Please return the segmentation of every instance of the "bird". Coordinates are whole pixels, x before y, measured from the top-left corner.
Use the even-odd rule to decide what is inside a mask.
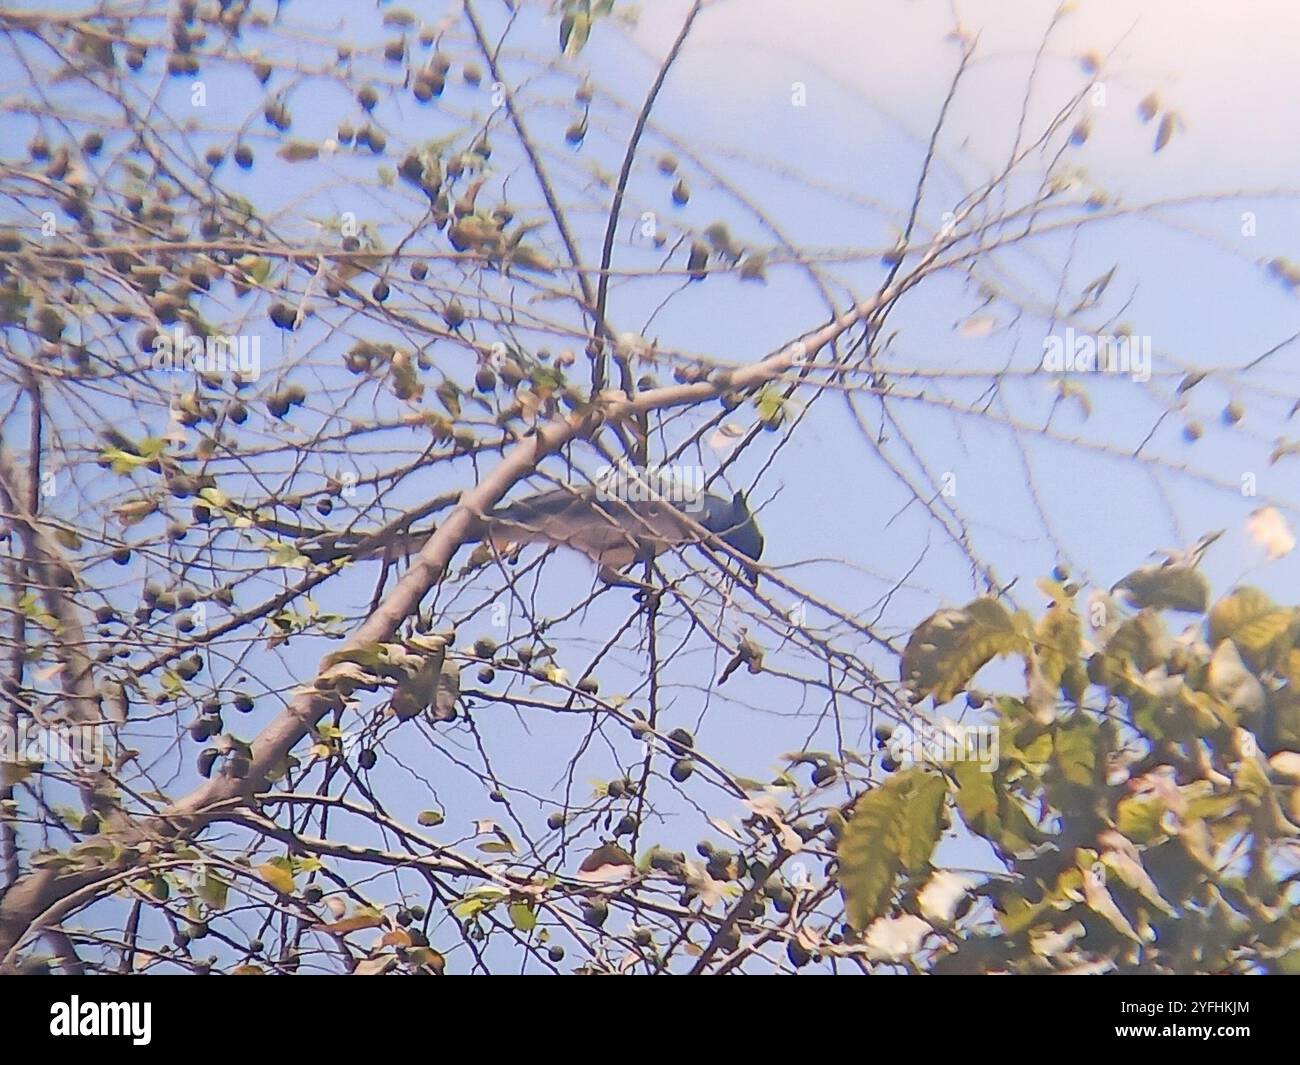
[[[736,491],[730,500],[709,492],[680,509],[664,499],[627,501],[604,497],[591,487],[547,490],[485,514],[483,539],[502,551],[519,544],[540,542],[579,550],[598,565],[602,579],[610,583],[627,583],[619,574],[635,563],[688,544],[706,543],[710,532],[738,553],[755,562],[761,557],[765,542],[743,492]],[[742,564],[750,584],[757,581],[757,570],[749,564]]]
[[[719,537],[734,550],[755,562],[761,558],[765,545],[765,539],[749,506],[745,493],[738,490],[733,495],[729,503],[716,495],[708,494],[704,496],[704,517],[700,520],[700,524]],[[744,570],[751,584],[756,583],[758,574],[754,567],[745,564]]]
[[[639,584],[622,576],[625,569],[665,552],[692,544],[707,544],[711,534],[752,563],[760,560],[766,543],[742,490],[728,499],[707,491],[678,507],[664,498],[624,500],[591,486],[549,489],[485,512],[467,541],[484,543],[503,555],[531,542],[577,550],[597,564],[601,578],[611,584]],[[303,554],[313,562],[324,563],[344,557],[367,558],[383,554],[412,554],[429,537],[430,531],[407,530],[379,538],[354,533],[330,538],[331,543],[303,546]],[[742,563],[743,573],[751,585],[757,584],[758,572],[752,564]]]

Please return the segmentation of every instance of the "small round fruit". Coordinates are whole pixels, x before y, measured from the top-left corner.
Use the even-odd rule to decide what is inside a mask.
[[[362,769],[369,770],[374,768],[377,762],[377,753],[374,748],[365,748],[360,753],[358,757],[358,763]]]
[[[201,751],[198,757],[197,764],[198,770],[201,776],[205,778],[209,778],[216,761],[219,757],[220,753],[215,747],[209,747]]]
[[[801,968],[807,965],[811,960],[811,953],[801,943],[793,939],[789,941],[787,948],[787,956],[791,963],[797,968]]]
[[[295,324],[296,316],[295,310],[284,302],[274,302],[269,309],[269,316],[274,325],[283,330],[292,330]]]
[[[608,917],[608,904],[602,899],[596,898],[588,901],[582,908],[582,919],[584,923],[594,928],[601,928]]]
[[[695,768],[694,763],[690,758],[680,758],[674,762],[670,770],[670,774],[673,780],[679,783],[685,782],[693,773]]]

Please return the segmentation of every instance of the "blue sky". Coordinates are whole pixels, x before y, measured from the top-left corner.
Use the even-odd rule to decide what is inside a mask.
[[[794,586],[897,638],[939,606],[962,604],[983,591],[970,563],[889,468],[925,485],[951,474],[971,547],[1026,608],[1045,605],[1032,583],[1059,561],[1106,588],[1159,548],[1183,546],[1211,528],[1228,530],[1204,562],[1217,593],[1245,580],[1293,602],[1300,584],[1297,554],[1271,563],[1246,534],[1245,518],[1267,499],[1297,522],[1296,458],[1268,462],[1276,441],[1296,429],[1297,347],[1288,347],[1246,374],[1233,372],[1297,330],[1297,298],[1262,267],[1273,256],[1300,256],[1294,181],[1300,148],[1285,122],[1300,76],[1288,53],[1300,16],[1286,3],[1251,4],[1248,17],[1215,4],[1162,2],[1077,5],[1045,47],[1024,123],[1029,137],[1091,79],[1105,85],[1086,145],[1064,150],[1052,169],[1106,195],[1105,207],[1085,213],[1076,187],[1044,207],[1039,222],[1055,228],[926,279],[889,317],[881,362],[916,399],[879,399],[822,394],[792,436],[763,433],[725,475],[760,504],[769,564]],[[749,363],[826,321],[829,310],[801,267],[782,263],[773,229],[816,260],[840,305],[875,290],[886,273],[879,258],[902,230],[933,124],[960,56],[952,8],[980,45],[949,112],[918,214],[916,239],[926,243],[955,204],[1002,166],[1016,132],[1025,82],[1055,4],[734,0],[707,5],[656,106],[632,180],[614,257],[615,278],[609,312],[618,329],[724,363]],[[381,786],[393,815],[410,820],[429,805],[447,809],[446,840],[470,834],[473,819],[496,816],[514,834],[533,832],[566,790],[578,801],[640,759],[627,735],[601,734],[569,765],[591,722],[577,715],[536,719],[491,702],[475,711],[476,729],[394,741]],[[679,612],[664,618],[661,693],[666,719],[696,729],[700,745],[738,774],[764,779],[780,768],[782,752],[868,745],[871,719],[861,703],[842,699],[838,727],[823,694],[800,682],[819,673],[816,658],[781,642],[785,626],[742,596],[731,601],[706,588],[701,615],[730,644],[746,623],[768,648],[771,672],[712,685],[725,658]],[[527,78],[525,114],[590,264],[596,261],[607,201],[590,168],[616,172],[634,113],[689,3],[654,0],[635,29],[601,25],[577,60],[556,57],[552,25],[527,4],[502,55],[512,79]],[[225,164],[226,187],[256,200],[282,237],[321,240],[317,222],[351,210],[393,245],[447,249],[441,236],[411,231],[423,204],[406,185],[375,189],[376,159],[343,151],[307,165],[277,162],[260,113],[264,90],[245,72],[210,74],[201,135],[173,136],[175,151],[200,153],[245,125],[259,163],[246,175]],[[389,396],[355,393],[339,355],[357,337],[402,341],[400,330],[327,310],[290,337],[266,325],[263,303],[229,301],[208,319],[262,338],[266,375],[251,391],[264,397],[282,376],[307,384],[309,400],[288,427],[253,419],[240,439],[246,459],[270,441],[303,442],[303,489],[348,468],[363,475],[419,453],[428,437],[406,426],[333,450],[311,445],[311,431],[355,417],[399,418],[405,410]],[[467,87],[454,69],[444,98],[429,108],[387,88],[401,73],[374,63],[392,167],[406,148],[490,124],[494,150],[485,200],[516,204],[520,217],[546,218],[540,195],[484,87]],[[1156,358],[1150,383],[1114,375],[1087,379],[1089,415],[1039,368],[1045,339],[1088,283],[1118,266],[1103,303],[1074,322],[1102,333],[1123,323],[1150,340]],[[683,286],[684,248],[671,259],[631,234],[646,211],[674,245],[722,219],[746,246],[774,249],[766,286],[722,276]],[[337,42],[379,42],[371,9],[325,1],[283,8],[313,63]],[[283,694],[306,678],[329,642],[303,638],[276,652],[235,643],[222,671]],[[617,591],[547,635],[573,677],[631,613],[630,596]],[[341,86],[320,77],[290,91],[294,138],[322,142],[358,113]],[[562,612],[593,586],[590,565],[563,552],[547,562],[532,601],[543,615]],[[503,635],[479,609],[491,576],[437,593],[466,636],[520,637],[528,625],[514,610]],[[520,312],[552,323],[519,335],[558,351],[573,346],[581,323],[572,308],[519,285]],[[599,674],[603,691],[645,700],[644,632],[634,624]],[[647,837],[688,849],[707,829],[701,810],[668,794]],[[364,563],[317,598],[352,624],[371,600],[378,566]],[[464,462],[404,479],[384,504],[408,507],[474,478]],[[184,789],[195,745],[163,748],[174,727],[166,721],[143,727],[139,738]],[[810,624],[893,679],[897,667],[878,649],[813,607]],[[1030,157],[1008,183],[1007,202],[1018,208],[1035,197],[1061,137]],[[581,149],[564,144],[574,85],[588,69],[599,88]],[[1137,103],[1152,90],[1183,120],[1166,149],[1152,153],[1156,123],[1141,123]],[[457,761],[482,768],[479,744],[511,791],[513,826]],[[693,194],[677,209],[653,161],[664,150],[678,155]],[[443,341],[429,351],[433,369],[468,384],[473,361]],[[163,84],[158,111],[182,121],[191,114],[187,80]],[[107,410],[127,432],[161,432],[156,409],[138,420],[122,395]],[[88,465],[73,475],[92,497],[110,501],[124,489]],[[392,306],[436,317],[437,306],[396,284]],[[699,780],[690,798],[722,818],[737,814]],[[675,445],[715,410],[675,418],[664,431]],[[1175,410],[1173,388],[1191,370],[1213,371]],[[227,554],[211,556],[218,570],[257,557],[252,541]],[[252,460],[272,482],[287,471],[283,453]],[[726,453],[705,445],[686,454],[713,472]],[[434,266],[435,286],[464,292],[469,280]],[[481,4],[490,32],[505,27],[502,5]],[[552,257],[564,259],[554,226],[536,235]],[[1078,58],[1094,50],[1106,58],[1099,74],[1086,75]],[[959,840],[952,860],[977,864],[985,855]],[[268,721],[279,701],[267,699],[242,728]],[[772,602],[787,610],[802,597],[769,585]],[[1229,428],[1219,416],[1236,399],[1246,418]],[[1241,495],[1242,474],[1255,475],[1259,497]],[[239,591],[242,606],[268,593],[254,584]],[[445,5],[408,5],[431,22]],[[1194,445],[1182,433],[1193,418],[1205,427]],[[22,82],[21,71],[0,67],[0,85]],[[729,419],[747,429],[755,414],[743,407]],[[588,452],[577,459],[588,474],[602,460]],[[481,322],[471,327],[480,341],[497,339]],[[129,571],[132,593],[150,563]]]

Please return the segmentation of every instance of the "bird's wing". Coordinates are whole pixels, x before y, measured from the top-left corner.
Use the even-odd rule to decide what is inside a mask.
[[[603,567],[616,570],[679,545],[699,539],[690,522],[673,505],[658,501],[625,501],[597,498],[591,489],[559,489],[527,498],[486,516],[491,540],[499,546],[509,543],[543,542],[578,549]]]

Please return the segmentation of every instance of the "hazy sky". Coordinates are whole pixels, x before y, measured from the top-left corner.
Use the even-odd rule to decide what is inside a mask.
[[[1060,560],[1107,588],[1158,548],[1184,545],[1212,528],[1229,530],[1205,561],[1217,593],[1244,579],[1294,603],[1300,596],[1300,553],[1271,564],[1245,534],[1246,516],[1269,497],[1298,525],[1296,459],[1268,462],[1279,435],[1300,436],[1300,419],[1286,420],[1300,380],[1300,347],[1283,349],[1237,386],[1221,371],[1188,394],[1188,410],[1167,414],[1173,388],[1188,370],[1221,370],[1249,362],[1300,328],[1298,298],[1262,269],[1276,255],[1300,260],[1294,101],[1300,97],[1300,7],[1284,0],[1117,2],[1079,2],[1046,46],[1024,121],[1028,138],[1091,80],[1105,89],[1088,107],[1092,136],[1056,163],[1108,201],[1098,216],[928,280],[891,315],[886,367],[930,371],[925,404],[896,402],[884,427],[877,402],[822,398],[785,448],[764,436],[727,475],[733,487],[755,487],[771,563],[808,591],[901,635],[939,606],[961,604],[983,591],[969,564],[879,458],[882,452],[919,483],[951,473],[973,545],[1026,608],[1044,606],[1032,583]],[[1055,5],[1045,0],[959,3],[936,0],[726,0],[708,5],[664,89],[624,211],[628,221],[649,210],[676,237],[724,218],[742,243],[773,248],[779,240],[754,209],[764,212],[791,243],[822,259],[838,302],[873,292],[885,273],[878,259],[904,225],[928,140],[960,55],[955,25],[980,44],[950,111],[918,218],[917,239],[927,241],[956,203],[1003,166],[1020,118],[1027,75]],[[588,139],[578,154],[563,144],[575,74],[585,70],[634,111],[690,4],[685,0],[648,0],[634,32],[599,26],[583,56],[536,76],[539,102],[529,117],[566,196],[585,205],[575,223],[593,262],[606,202],[583,176],[590,162],[615,171],[631,124],[628,113],[597,97]],[[615,283],[610,308],[613,321],[673,348],[748,363],[828,320],[826,304],[798,267],[781,265],[765,287],[714,276],[663,301],[671,286],[658,277]],[[698,726],[701,743],[737,773],[763,778],[803,744],[830,749],[837,739],[818,696],[768,673],[708,691],[721,662],[700,640],[664,664],[664,692],[672,722]],[[1114,376],[1086,380],[1093,412],[1059,399],[1054,378],[1039,371],[1044,339],[1086,284],[1117,266],[1105,305],[1087,320],[1093,329],[1126,324],[1150,341],[1156,358],[1150,383]],[[263,161],[249,176],[226,170],[230,186],[280,210],[282,232],[313,232],[311,219],[353,208],[402,235],[395,193],[375,191],[373,158],[324,160],[338,183],[306,195],[297,170],[271,159],[272,145],[257,140]],[[527,783],[529,817],[564,792],[567,759],[587,723],[534,723],[488,705],[477,716],[501,779]],[[398,817],[439,802],[452,812],[449,834],[497,811],[461,801],[478,783],[399,745],[413,772],[389,777]],[[437,110],[402,103],[389,155],[487,118],[486,94],[452,83]],[[372,8],[332,1],[284,6],[284,17],[332,40],[358,40]],[[571,672],[627,617],[630,599],[609,595],[565,631]],[[232,129],[260,110],[260,89],[245,75],[213,82],[207,123]],[[352,101],[323,87],[298,100],[294,136],[324,140]],[[573,603],[593,580],[585,559],[560,555],[549,564],[537,600],[550,607]],[[636,761],[638,748],[593,746],[571,775],[576,796]],[[330,644],[302,639],[287,658],[254,658],[258,680],[289,688]],[[321,597],[324,608],[355,614],[367,606],[377,568],[366,564]],[[510,198],[537,214],[540,200],[503,130],[492,166],[511,180]],[[678,152],[695,191],[689,208],[674,210],[652,160],[662,150]],[[601,691],[644,693],[644,663],[632,635]],[[1166,149],[1152,152],[1157,122],[1140,122],[1137,103],[1151,91],[1182,120]],[[308,361],[320,387],[346,383],[337,355],[351,338],[340,335]],[[525,13],[510,39],[513,47],[554,52],[553,26]],[[314,323],[299,334],[267,337],[269,368],[322,339]],[[667,809],[659,831],[687,848],[702,830],[696,811]],[[1035,155],[1011,186],[1010,205],[1032,200],[1051,154]],[[436,474],[404,486],[391,502],[414,504],[465,480]],[[615,268],[657,270],[663,254],[619,239]],[[779,650],[780,636],[765,632],[773,663],[806,674],[812,665]],[[987,400],[999,427],[945,408]],[[843,742],[867,747],[865,715],[853,709]],[[333,417],[328,398],[315,390],[300,419]],[[1050,427],[1075,443],[1051,443],[1005,426]],[[1222,427],[1219,412],[1233,399],[1246,411],[1239,427]],[[972,373],[1011,370],[996,397]],[[170,83],[161,106],[183,113],[185,84]],[[1188,418],[1205,424],[1205,436],[1193,446],[1181,434]],[[390,436],[396,451],[425,445],[405,430]],[[724,175],[740,198],[719,187],[694,158]],[[1258,498],[1234,490],[1246,472],[1257,478]],[[1127,460],[1137,450],[1166,464],[1160,471]],[[1085,74],[1080,56],[1105,57],[1098,74]],[[670,427],[669,438],[684,437],[703,415]],[[491,26],[502,27],[500,4],[482,5]],[[714,470],[722,455],[706,448],[695,457]],[[733,639],[736,619],[724,609],[719,625]],[[445,5],[409,4],[431,20]],[[372,455],[342,456],[364,473]],[[871,652],[892,679],[897,666]],[[559,258],[553,231],[540,234]],[[96,480],[91,493],[120,490]]]

